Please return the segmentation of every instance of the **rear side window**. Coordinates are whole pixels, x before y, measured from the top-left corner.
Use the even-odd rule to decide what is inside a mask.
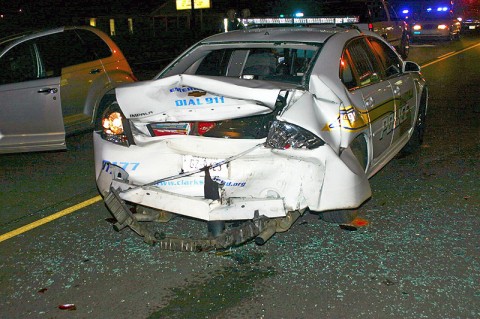
[[[402,69],[402,62],[393,50],[386,44],[380,40],[373,38],[369,38],[369,42],[370,42],[373,49],[376,54],[381,62],[383,70],[383,75],[388,78],[395,76],[400,74]]]
[[[380,73],[382,69],[372,51],[367,44],[364,38],[360,38],[348,43],[345,49],[341,60],[340,75],[343,83],[350,89],[356,87],[366,86],[380,81]],[[348,73],[346,66],[350,67],[352,72],[352,77],[347,77]]]

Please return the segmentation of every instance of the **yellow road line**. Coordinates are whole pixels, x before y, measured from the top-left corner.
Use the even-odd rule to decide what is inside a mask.
[[[443,55],[439,57],[435,60],[429,63],[422,65],[421,64],[421,68],[424,68],[431,65],[441,61],[459,54],[471,49],[476,48],[474,47],[480,46],[480,42],[476,44],[471,46],[453,53],[449,53],[445,55]]]
[[[75,205],[53,214],[26,225],[4,234],[0,236],[0,242],[4,241],[18,235],[40,226],[47,223],[64,216],[72,213],[78,210],[93,204],[101,200],[103,198],[99,195]]]

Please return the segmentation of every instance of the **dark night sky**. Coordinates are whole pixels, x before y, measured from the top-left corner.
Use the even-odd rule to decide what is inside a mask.
[[[124,0],[52,0],[31,0],[27,1],[13,0],[0,0],[0,11],[15,11],[21,8],[27,13],[40,11],[55,14],[65,14],[86,13],[99,10],[103,11],[132,10],[148,10],[165,2],[161,0],[144,0],[140,1]]]
[[[110,14],[121,13],[147,13],[160,5],[166,1],[175,1],[173,0],[75,0],[0,0],[0,11],[14,11],[21,8],[26,12],[43,12],[51,15],[55,14],[82,15],[90,15],[94,12],[98,14],[97,12]],[[315,5],[320,0],[259,0],[255,1],[249,0],[211,0],[211,4],[214,10],[225,11],[229,8],[235,8],[239,10],[249,8],[258,15],[262,15],[272,8],[292,8],[300,9]]]

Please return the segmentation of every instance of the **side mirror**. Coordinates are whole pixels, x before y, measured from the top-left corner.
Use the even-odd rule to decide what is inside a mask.
[[[405,61],[403,65],[403,73],[408,72],[420,72],[420,67],[417,63],[410,61]]]

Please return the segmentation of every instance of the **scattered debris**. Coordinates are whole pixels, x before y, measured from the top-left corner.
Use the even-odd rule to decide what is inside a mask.
[[[396,283],[391,280],[387,278],[387,280],[386,278],[383,282],[382,280],[382,283],[388,286],[391,286],[395,284]]]
[[[365,219],[357,217],[351,223],[345,224],[340,224],[339,227],[344,230],[353,231],[359,230],[357,229],[360,227],[364,227],[369,225],[369,221]]]
[[[59,305],[58,308],[62,310],[66,310],[71,311],[76,310],[76,306],[73,304],[61,304],[63,305]]]
[[[357,229],[358,228],[350,224],[340,224],[339,227],[344,230],[352,231],[356,231]]]
[[[357,217],[351,223],[351,225],[358,227],[364,227],[369,225],[369,221],[365,219]]]
[[[39,290],[38,293],[42,293],[41,294],[45,293],[48,289],[49,288],[43,288]]]

